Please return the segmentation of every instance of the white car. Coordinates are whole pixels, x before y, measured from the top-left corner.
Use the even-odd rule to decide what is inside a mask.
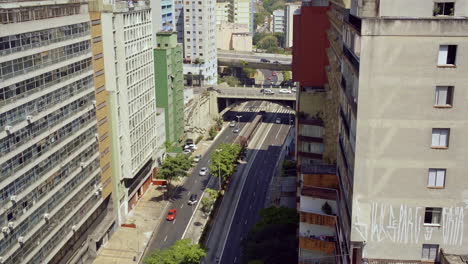
[[[297,89],[296,91],[296,88],[292,88],[291,91],[295,93],[296,93]]]
[[[274,94],[274,92],[270,89],[264,89],[263,93],[269,95]]]
[[[236,120],[235,122],[234,120],[230,122],[229,127],[234,127],[236,124]]]
[[[202,167],[199,172],[200,177],[201,176],[205,176],[207,173],[208,169],[206,167]]]
[[[192,150],[196,150],[197,149],[197,145],[195,144],[189,144],[191,145],[186,145]]]
[[[196,155],[193,160],[195,162],[199,162],[201,158],[201,155]]]
[[[291,94],[291,90],[285,89],[281,89],[280,88],[279,93],[284,94]]]
[[[188,148],[186,149],[184,149],[183,152],[185,154],[191,154],[191,150]]]
[[[240,129],[238,127],[234,129],[233,132],[234,133],[239,133],[240,131]]]
[[[281,119],[280,118],[276,118],[275,123],[277,124],[281,124]]]

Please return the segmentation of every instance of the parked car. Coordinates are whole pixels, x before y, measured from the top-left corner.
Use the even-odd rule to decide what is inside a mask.
[[[192,194],[189,199],[188,204],[191,205],[195,204],[197,201],[197,196],[198,198],[197,194]]]
[[[173,209],[169,210],[169,211],[166,217],[166,218],[168,221],[172,221],[175,220],[177,214],[177,210],[176,209]]]
[[[202,156],[199,154],[200,155],[196,155],[193,160],[195,162],[199,162],[200,161]]]
[[[192,150],[196,150],[197,149],[197,145],[195,144],[191,144],[189,145],[185,145],[187,146]]]
[[[194,142],[193,139],[186,139],[186,145],[190,145],[195,143]]]
[[[281,89],[280,88],[279,93],[284,94],[291,94],[291,91],[287,89]]]
[[[185,154],[191,154],[191,152],[190,148],[186,148],[188,149],[184,149],[183,152]]]
[[[281,63],[278,61],[273,61],[273,63],[277,64]]]
[[[270,63],[270,60],[263,58],[262,59],[261,57],[260,62],[269,63]]]
[[[275,123],[277,124],[281,124],[281,119],[280,118],[276,118]]]
[[[239,133],[240,131],[240,130],[237,126],[233,131],[233,133]]]
[[[236,123],[236,121],[234,120],[230,122],[229,127],[235,127]]]
[[[201,176],[205,176],[207,173],[208,169],[206,167],[202,167],[199,172],[200,177]]]

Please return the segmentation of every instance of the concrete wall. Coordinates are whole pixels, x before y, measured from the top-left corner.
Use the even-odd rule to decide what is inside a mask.
[[[226,50],[246,51],[251,52],[252,50],[252,36],[249,35],[249,29],[247,24],[239,24],[227,22],[221,22],[217,27],[217,37],[216,41],[217,45],[217,49]]]
[[[300,207],[299,211],[311,213],[323,214],[322,209],[321,209],[325,202],[328,202],[332,209],[333,213],[337,213],[337,206],[336,201],[331,200],[327,200],[318,198],[314,198],[305,196],[300,196]]]
[[[364,258],[378,258],[420,260],[422,244],[437,244],[450,253],[467,254],[468,221],[464,220],[468,206],[468,183],[466,179],[468,148],[466,137],[468,130],[467,116],[468,78],[467,72],[468,20],[385,20],[363,20],[360,67],[356,151],[354,187],[352,241],[365,241]],[[437,68],[438,49],[440,44],[456,44],[458,48],[456,68]],[[435,85],[450,85],[454,87],[453,108],[434,108]],[[449,149],[431,149],[431,128],[451,128]],[[446,168],[445,188],[433,189],[427,187],[429,168]],[[440,226],[424,225],[425,207],[443,207]]]
[[[405,17],[433,17],[434,3],[437,2],[455,2],[454,15],[457,16],[467,16],[468,12],[468,0],[457,0],[449,1],[435,0],[431,1],[425,0],[410,0],[412,1],[404,0],[380,0],[379,15],[382,16]]]
[[[186,131],[187,138],[195,139],[202,135],[205,135],[210,127],[215,124],[214,118],[218,117],[217,101],[216,92],[202,93],[204,94],[195,95],[192,102],[186,105],[185,109],[185,113]]]

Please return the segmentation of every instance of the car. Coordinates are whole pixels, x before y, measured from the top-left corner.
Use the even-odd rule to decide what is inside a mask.
[[[198,154],[200,155],[196,155],[193,160],[195,162],[199,162],[201,159],[202,155]]]
[[[199,172],[200,177],[201,176],[205,176],[207,173],[208,169],[206,167],[202,167]]]
[[[281,119],[280,118],[276,118],[275,123],[277,124],[281,124]]]
[[[195,143],[194,142],[193,139],[187,139],[186,141],[186,145],[190,145]]]
[[[176,209],[173,209],[169,210],[169,211],[166,217],[166,220],[171,221],[175,220],[177,214],[177,210]]]
[[[296,93],[297,89],[296,91],[296,88],[292,88],[291,91],[295,93]]]
[[[273,61],[274,64],[279,64],[281,62],[277,61]]]
[[[188,148],[189,149],[184,149],[183,152],[185,154],[191,154],[191,150]]]
[[[197,194],[192,194],[189,199],[188,204],[191,205],[195,204],[197,202],[197,198],[198,198]]]
[[[265,94],[274,94],[274,92],[270,89],[264,89],[263,92]]]
[[[233,131],[233,133],[239,133],[240,130],[237,126]]]
[[[277,76],[277,74],[274,70],[272,73],[272,76]]]
[[[269,63],[270,61],[270,60],[263,58],[262,59],[261,57],[260,62]]]
[[[187,146],[192,150],[196,150],[197,149],[197,145],[195,144],[191,144],[189,145],[185,145]]]
[[[262,88],[258,91],[261,93],[263,93],[265,89]]]
[[[291,91],[287,89],[281,89],[280,88],[279,93],[284,94],[291,94]]]
[[[229,127],[235,127],[236,123],[236,121],[234,120],[230,122]]]

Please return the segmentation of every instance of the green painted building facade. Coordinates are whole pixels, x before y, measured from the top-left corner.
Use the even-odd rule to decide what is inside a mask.
[[[159,32],[157,35],[157,46],[154,50],[155,75],[156,97],[156,106],[165,109],[166,133],[166,140],[172,143],[182,141],[184,136],[184,103],[183,68],[183,50],[182,45],[177,43],[177,32]]]

